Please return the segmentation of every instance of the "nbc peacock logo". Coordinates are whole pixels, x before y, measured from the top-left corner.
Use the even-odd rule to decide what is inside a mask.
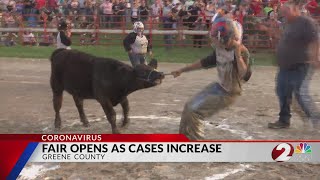
[[[309,144],[305,143],[300,143],[300,144],[296,146],[295,151],[296,154],[311,154],[312,152],[311,146]]]

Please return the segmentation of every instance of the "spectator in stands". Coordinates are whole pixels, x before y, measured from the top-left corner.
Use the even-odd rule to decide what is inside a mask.
[[[225,0],[225,5],[223,5],[227,8],[228,12],[233,12],[234,8],[234,5],[232,4],[232,0]]]
[[[18,27],[18,23],[16,17],[17,19],[17,14],[15,10],[14,11],[14,6],[12,4],[8,4],[7,6],[7,10],[3,13],[4,25],[4,27],[10,27],[8,28]]]
[[[150,8],[151,8],[150,14],[151,12],[151,14],[153,24],[154,22],[153,27],[157,27],[159,26],[158,22],[159,24],[159,19],[161,11],[163,4],[162,6],[162,1],[160,0],[155,0],[153,4],[152,4]]]
[[[115,27],[121,27],[122,22],[122,18],[124,14],[125,8],[125,3],[124,5],[123,0],[121,0],[121,3],[119,0],[115,0],[113,4],[112,10],[113,8],[114,17]]]
[[[47,4],[46,9],[52,12],[57,13],[58,13],[58,5],[56,0],[47,0]]]
[[[49,46],[54,44],[55,42],[54,38],[53,33],[43,33],[40,37],[39,47],[40,46]]]
[[[18,23],[19,17],[14,8],[14,4],[16,3],[10,3],[10,1],[7,5],[7,9],[6,10],[3,14],[3,22],[4,27],[12,28],[17,27],[18,27]],[[18,36],[13,32],[9,32],[4,35],[5,38],[4,43],[7,46],[14,46],[15,44],[15,38]]]
[[[131,21],[133,25],[137,20],[138,22],[138,14],[139,4],[137,0],[134,0],[133,2],[133,6],[131,8]]]
[[[221,7],[225,5],[225,0],[214,0],[214,2],[217,7]]]
[[[234,19],[240,23],[242,26],[244,22],[244,15],[243,11],[241,11],[238,7],[234,12],[233,17],[234,15]]]
[[[249,13],[251,15],[257,16],[261,15],[262,11],[262,5],[261,0],[252,0],[250,4],[250,8]]]
[[[269,2],[265,8],[263,9],[264,13],[266,16],[270,16],[270,13],[274,12],[273,11],[273,6],[272,2]]]
[[[35,7],[35,2],[32,0],[24,0],[25,4],[24,10],[23,13],[24,18],[27,22],[27,26],[30,27],[36,27],[38,23],[38,18],[39,12]]]
[[[85,0],[78,0],[79,4],[79,11],[78,15],[80,16],[81,15],[85,15],[86,13],[85,4]]]
[[[193,0],[186,0],[184,6],[185,4],[186,9],[189,9],[190,6],[193,6],[194,2]]]
[[[210,1],[209,2],[206,7],[206,16],[209,17],[213,17],[216,12],[216,4],[214,2]],[[207,18],[207,25],[209,25],[211,20],[211,18]],[[209,28],[208,26],[207,28]]]
[[[85,0],[84,3],[84,11],[83,15],[89,16],[87,15],[93,15],[93,5],[92,0]]]
[[[243,13],[242,14],[245,16],[248,15],[249,5],[250,4],[245,3],[241,3],[239,6],[239,11]]]
[[[76,17],[80,15],[80,4],[79,0],[72,0],[69,7],[70,8],[69,11],[70,9],[69,14],[71,16],[76,16]]]
[[[274,48],[276,47],[276,43],[278,42],[280,37],[278,36],[280,35],[278,31],[282,22],[278,21],[278,15],[277,4],[272,4],[273,7],[271,11],[264,11],[269,13],[266,14],[267,16],[266,20],[261,23],[260,23],[257,25],[256,25],[260,31],[265,33],[268,36],[270,44],[270,48]],[[264,27],[269,27],[264,29],[260,27]],[[271,6],[269,3],[269,7]]]
[[[184,28],[185,27],[189,27],[189,18],[191,14],[189,13],[185,4],[184,3],[181,7],[181,8],[178,13],[179,18]]]
[[[163,28],[166,30],[171,30],[172,28],[172,23],[173,25],[172,18],[172,7],[171,0],[164,0],[164,5],[162,11]],[[164,34],[164,39],[167,51],[169,49],[171,49],[172,41],[172,35],[170,35],[166,34],[165,36]]]
[[[148,20],[149,10],[147,6],[146,5],[146,0],[141,0],[141,4],[138,9],[138,13],[139,21],[141,21],[145,24],[147,23],[146,21]]]
[[[301,15],[306,16],[310,16],[310,12],[306,9],[306,5],[304,4],[300,4],[300,9]]]
[[[6,11],[7,10],[7,6],[9,2],[9,0],[1,0],[0,3],[0,11]]]
[[[171,14],[172,18],[171,17],[172,21],[172,29],[177,29],[178,15],[180,8],[180,2],[175,3],[177,4],[172,4]]]
[[[16,12],[21,15],[22,15],[24,7],[24,3],[23,0],[17,0],[15,7],[16,7]]]
[[[22,36],[23,41],[23,45],[28,45],[35,46],[37,43],[36,39],[33,33],[32,32],[27,30],[27,31],[24,32]]]
[[[180,9],[178,13],[178,20],[179,24],[178,22],[179,27],[178,30],[187,30],[189,27],[188,18],[189,20],[190,12],[189,14],[186,8],[185,4],[182,4]],[[178,36],[178,42],[179,40],[180,44],[183,44],[183,47],[186,43],[186,37],[183,33],[179,33]]]
[[[57,4],[58,8],[57,6],[58,10],[57,9],[58,13],[63,14],[63,15],[66,14],[67,5],[66,0],[57,0]]]
[[[46,23],[46,27],[48,27],[48,25],[52,22],[53,18],[53,12],[49,10],[45,9],[43,9],[40,14],[40,24],[43,25]]]
[[[310,15],[314,16],[317,15],[318,15],[318,10],[319,12],[318,7],[318,2],[317,4],[316,0],[308,0],[307,5],[306,3],[305,8],[309,11]]]
[[[113,27],[112,26],[112,20],[113,12],[112,8],[113,4],[110,0],[104,0],[104,1],[100,6],[101,11],[102,27],[109,28]]]
[[[92,17],[94,14],[94,5],[93,0],[85,0],[84,3],[84,14],[82,15],[85,15],[85,19],[89,22],[91,22],[89,23],[93,22],[93,17]]]
[[[18,36],[14,33],[6,33],[4,36],[5,38],[4,42],[5,46],[6,46],[11,47],[9,46],[14,46],[16,45],[15,40]]]
[[[39,11],[43,8],[45,8],[46,4],[46,0],[38,0],[34,1],[36,2],[35,6],[36,4],[35,8]]]
[[[16,12],[16,1],[14,0],[10,0],[8,4],[8,6],[10,6],[14,9],[12,10]]]
[[[280,6],[281,6],[287,2],[289,1],[287,0],[279,0],[279,2]]]
[[[206,30],[206,19],[205,8],[205,4],[203,3],[199,3],[198,6],[200,10],[198,16],[197,20],[194,22],[195,30],[203,31]],[[204,35],[194,35],[193,43],[193,47],[197,47],[200,48],[202,47],[202,43],[204,39]],[[198,47],[197,45],[198,43]]]
[[[126,4],[126,0],[119,0],[119,5],[120,7],[119,14],[123,16],[125,15]]]
[[[189,29],[191,29],[195,28],[195,24],[194,23],[198,18],[198,12],[200,11],[199,6],[198,8],[196,1],[193,5],[188,7],[188,11],[190,14],[190,16],[188,20],[189,22]]]
[[[51,23],[48,24],[48,28],[52,28],[56,29],[59,21],[61,20],[58,15],[52,15],[52,18]]]

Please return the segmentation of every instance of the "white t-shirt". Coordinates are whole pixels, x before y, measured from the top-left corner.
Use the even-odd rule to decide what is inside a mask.
[[[100,5],[101,10],[102,8],[103,14],[105,14],[109,15],[113,14],[113,12],[112,8],[113,4],[109,2],[106,2]]]
[[[151,7],[152,11],[152,15],[155,16],[159,16],[160,14],[160,6],[155,4],[152,4]]]
[[[30,34],[23,34],[23,42],[34,42],[31,40],[35,37],[33,33],[28,33]]]
[[[132,52],[138,54],[145,54],[147,53],[148,41],[145,35],[142,35],[142,37],[137,35],[134,43],[132,44],[131,45]]]

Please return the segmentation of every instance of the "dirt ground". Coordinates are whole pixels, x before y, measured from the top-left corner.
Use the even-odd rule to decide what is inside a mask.
[[[20,179],[85,179],[200,179],[238,179],[242,180],[253,179],[300,179],[304,178],[320,180],[320,164],[288,163],[154,163],[52,163],[48,164],[34,163],[28,163],[26,168],[41,166],[40,173],[33,176],[21,175]],[[278,104],[275,94],[275,80],[276,68],[272,67],[254,67],[254,74],[250,82],[244,85],[244,91],[235,104],[209,119],[206,128],[206,139],[320,139],[320,133],[309,130],[298,115],[294,113],[291,128],[283,130],[272,130],[267,128],[267,123],[277,120]],[[49,84],[50,65],[48,60],[14,59],[1,58],[0,63],[0,133],[54,133],[53,129],[54,113],[51,100],[52,96]],[[153,133],[177,133],[179,125],[181,112],[187,99],[207,85],[217,79],[215,69],[187,73],[176,79],[168,76],[162,84],[156,87],[135,92],[129,96],[131,124],[125,129],[121,129],[122,133],[134,134]],[[104,116],[103,110],[95,100],[85,100],[85,110],[91,125],[88,129],[81,125],[76,108],[71,96],[65,92],[61,113],[62,119],[62,128],[60,133],[111,133],[111,128]],[[316,101],[320,101],[319,93],[320,87],[320,74],[316,73],[311,85],[311,92]],[[167,72],[181,67],[185,64],[160,64],[159,70]],[[121,109],[118,105],[116,114],[121,115]],[[119,124],[121,117],[117,117]]]

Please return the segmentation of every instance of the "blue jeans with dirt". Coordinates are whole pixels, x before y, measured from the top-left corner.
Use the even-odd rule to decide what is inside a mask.
[[[146,60],[145,55],[141,54],[129,53],[129,58],[131,63],[133,67],[139,64],[146,64]]]
[[[205,119],[213,116],[223,109],[229,106],[235,102],[235,99],[241,94],[230,93],[223,89],[219,83],[213,83],[208,85],[205,89],[202,90],[194,96],[185,104],[184,109],[182,113],[180,124],[179,133],[187,136],[191,140],[195,140],[204,139]]]
[[[295,64],[293,68],[288,69],[284,68],[280,68],[278,73],[277,80],[277,87],[276,89],[279,100],[280,106],[279,121],[283,123],[290,124],[291,112],[290,105],[291,107],[292,98],[293,94],[294,94],[300,106],[306,115],[313,124],[319,123],[319,116],[318,111],[314,102],[309,94],[309,86],[311,78],[313,74],[313,68],[308,64]]]

